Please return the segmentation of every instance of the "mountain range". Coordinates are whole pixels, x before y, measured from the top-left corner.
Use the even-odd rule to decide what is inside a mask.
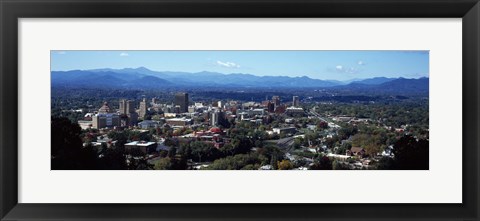
[[[52,86],[73,87],[100,88],[151,89],[165,88],[186,87],[208,88],[209,87],[232,88],[326,88],[339,89],[362,90],[388,91],[393,92],[397,91],[418,92],[428,92],[428,78],[411,79],[378,77],[345,82],[333,80],[325,80],[313,79],[305,76],[299,77],[275,76],[257,76],[249,74],[239,73],[224,74],[213,72],[203,72],[193,73],[185,72],[153,71],[143,67],[138,68],[112,69],[75,70],[67,71],[51,71],[51,80]]]

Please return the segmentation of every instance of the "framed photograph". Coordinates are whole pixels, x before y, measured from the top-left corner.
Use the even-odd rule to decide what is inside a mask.
[[[454,1],[447,0],[379,1],[316,0],[308,1],[275,0],[271,1],[199,0],[98,1],[82,0],[46,1],[1,0],[1,24],[0,94],[1,202],[1,220],[81,220],[85,219],[170,220],[264,220],[283,219],[306,220],[479,220],[479,153],[478,148],[479,44],[480,6],[476,0]]]

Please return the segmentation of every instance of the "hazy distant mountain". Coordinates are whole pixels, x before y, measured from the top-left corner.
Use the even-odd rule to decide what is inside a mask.
[[[336,80],[324,80],[331,83],[335,85],[344,85],[350,83],[348,82]]]
[[[398,79],[396,78],[392,78],[380,77],[377,77],[373,78],[360,80],[356,80],[350,83],[364,84],[371,85],[377,85],[385,83],[391,81]]]
[[[77,70],[67,71],[51,71],[51,80],[52,86],[91,87],[142,89],[152,89],[182,87],[224,87],[228,88],[239,87],[276,88],[326,88],[330,87],[339,89],[354,90],[393,91],[397,90],[401,92],[408,91],[416,92],[421,91],[428,91],[428,78],[418,79],[391,78],[379,77],[354,81],[350,83],[332,80],[323,80],[313,79],[305,76],[299,77],[275,76],[257,76],[249,74],[239,73],[225,74],[213,72],[200,72],[196,73],[180,72],[163,72],[153,71],[143,67],[138,68],[112,69]]]
[[[154,89],[160,87],[170,86],[173,84],[172,83],[166,80],[152,76],[143,76],[143,77],[131,81],[126,84],[127,87],[136,88],[141,88]]]
[[[52,71],[52,85],[76,86],[97,85],[98,81],[102,78],[107,75],[118,78],[118,80],[113,81],[110,87],[136,87],[140,89],[144,87],[150,88],[155,87],[175,86],[216,87],[285,87],[289,88],[294,87],[298,87],[302,88],[309,87],[329,87],[339,85],[336,82],[313,79],[305,76],[301,77],[271,76],[258,76],[240,73],[224,74],[213,72],[200,72],[196,73],[178,72],[162,72],[152,71],[143,67],[138,68],[114,69],[106,69],[63,71]],[[108,85],[110,83],[104,79],[103,83]],[[126,81],[121,83],[119,80]]]
[[[131,88],[133,89],[144,88],[148,89],[173,85],[171,83],[163,79],[152,76],[142,74],[130,73],[123,73],[112,70],[98,71],[90,71],[74,70],[72,71],[51,71],[51,80],[52,86],[86,87],[95,88],[99,87],[106,88]]]
[[[398,92],[398,91],[414,93],[428,93],[429,91],[429,78],[423,77],[424,78],[414,79],[409,79],[401,78],[394,80],[378,85],[383,91],[388,92]]]
[[[429,78],[423,77],[425,78],[414,79],[410,79],[402,78],[392,79],[383,83],[377,84],[373,84],[373,82],[381,82],[382,80],[376,80],[368,79],[362,81],[369,83],[353,82],[346,85],[342,85],[333,87],[334,89],[352,91],[375,93],[403,94],[423,94],[429,92]]]
[[[339,84],[333,82],[309,78],[305,76],[301,77],[271,76],[257,76],[249,74],[239,73],[224,74],[213,72],[200,72],[196,73],[178,72],[158,72],[149,70],[145,68],[139,68],[137,69],[122,69],[122,73],[130,73],[134,72],[146,74],[158,77],[169,81],[181,86],[188,86],[192,85],[197,86],[222,86],[227,85],[241,87],[331,87]]]

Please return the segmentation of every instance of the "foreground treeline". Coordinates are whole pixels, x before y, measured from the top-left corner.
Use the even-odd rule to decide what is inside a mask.
[[[159,151],[155,160],[148,161],[141,151],[134,151],[125,156],[124,144],[131,140],[147,140],[151,139],[150,135],[140,134],[133,131],[111,132],[107,135],[118,142],[108,149],[106,145],[99,147],[88,146],[88,133],[82,131],[78,125],[65,118],[52,118],[51,124],[52,136],[51,166],[53,170],[143,170],[147,169],[170,170],[202,169],[221,170],[255,170],[266,166],[271,169],[287,170],[297,168],[304,168],[312,170],[338,170],[349,169],[347,162],[328,157],[323,153],[310,153],[292,160],[285,157],[285,153],[277,146],[266,141],[265,134],[260,132],[252,133],[244,128],[239,128],[230,132],[231,142],[218,149],[208,142],[196,141],[190,141],[168,138],[164,144],[170,147],[168,151],[164,150]],[[368,169],[409,170],[424,170],[429,168],[429,145],[427,139],[418,139],[412,136],[405,135],[393,142],[393,157],[383,157],[373,162]],[[343,131],[340,135],[351,136],[357,132],[353,128],[352,131]],[[205,163],[209,167],[202,167]],[[195,168],[194,165],[201,165]],[[87,145],[83,145],[86,140]]]
[[[51,150],[51,170],[81,170],[104,169],[128,169],[121,148],[104,148],[103,153],[99,152],[97,149],[90,145],[84,147],[81,137],[82,132],[80,127],[66,118],[52,118],[51,125],[51,139],[52,143]],[[103,157],[99,158],[102,153]]]

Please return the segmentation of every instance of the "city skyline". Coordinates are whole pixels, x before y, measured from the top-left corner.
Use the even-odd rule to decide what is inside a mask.
[[[354,79],[362,79],[378,77],[399,78],[414,78],[429,77],[429,51],[423,51],[60,51],[51,51],[51,71],[85,70],[109,68],[116,69],[144,67],[154,71],[164,71],[196,73],[206,71],[227,74],[236,73],[251,74],[257,76],[280,76],[299,77],[306,76],[313,79],[346,81]]]
[[[429,51],[122,51],[111,51],[52,51],[51,60],[51,170],[316,170],[429,170]]]

